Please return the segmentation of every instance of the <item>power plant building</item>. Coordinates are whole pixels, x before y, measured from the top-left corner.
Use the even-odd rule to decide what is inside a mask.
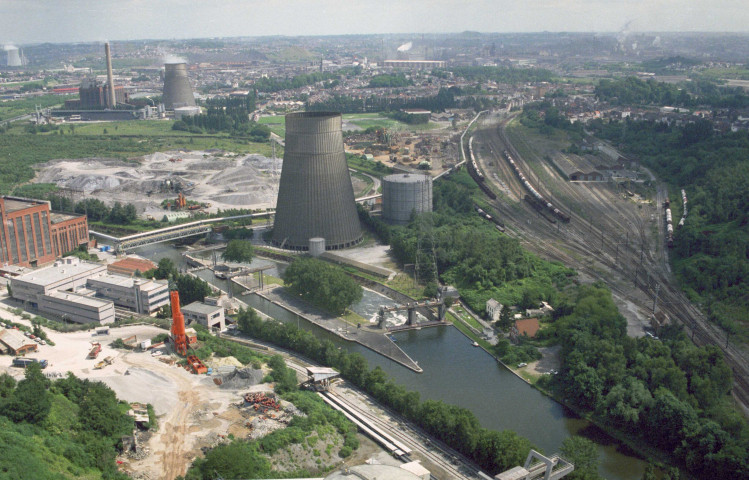
[[[382,216],[385,221],[398,225],[407,225],[414,214],[419,214],[432,211],[433,196],[432,191],[432,179],[429,175],[413,174],[393,174],[383,178],[382,185],[383,190],[382,209]]]
[[[50,263],[64,254],[88,243],[89,234],[86,215],[81,215],[51,212],[49,202],[16,197],[0,197],[0,260],[3,264],[33,267]]]
[[[82,81],[79,90],[79,100],[65,101],[66,108],[80,108],[84,109],[91,108],[107,108],[110,102],[109,83],[98,82],[96,79],[88,78]],[[114,86],[115,98],[115,103],[123,104],[128,102],[128,96],[123,85]]]
[[[190,84],[185,63],[165,63],[163,95],[162,100],[167,110],[173,110],[179,107],[195,107],[196,104],[192,88]]]
[[[300,251],[309,251],[310,239],[317,238],[325,239],[325,250],[338,250],[358,244],[362,237],[351,180],[344,152],[342,132],[342,118],[340,113],[326,112],[301,112],[286,115],[286,133],[284,158],[280,181],[272,243],[281,248]]]

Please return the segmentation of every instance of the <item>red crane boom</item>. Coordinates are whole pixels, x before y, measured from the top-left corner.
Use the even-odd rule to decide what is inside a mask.
[[[172,326],[171,333],[175,348],[178,354],[185,356],[187,353],[187,341],[185,329],[184,317],[180,310],[179,295],[177,290],[170,291],[170,296],[172,315]]]

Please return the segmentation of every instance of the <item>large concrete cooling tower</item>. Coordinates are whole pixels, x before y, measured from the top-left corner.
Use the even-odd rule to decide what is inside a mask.
[[[272,241],[274,245],[287,249],[308,251],[310,238],[324,237],[327,250],[336,250],[352,246],[360,242],[362,237],[351,180],[344,153],[342,133],[342,118],[339,113],[323,112],[303,112],[286,115],[286,131],[285,148]]]
[[[21,57],[19,54],[19,48],[12,46],[6,46],[7,58],[7,66],[14,66],[12,67],[22,66],[23,64]]]
[[[192,89],[189,82],[185,63],[166,63],[165,67],[164,86],[162,100],[167,110],[173,110],[174,108],[188,106],[196,106]]]

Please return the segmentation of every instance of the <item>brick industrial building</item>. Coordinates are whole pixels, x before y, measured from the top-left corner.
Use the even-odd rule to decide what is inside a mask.
[[[0,262],[3,264],[33,267],[50,263],[64,254],[88,243],[88,225],[85,215],[65,214],[51,211],[49,202],[15,197],[0,197]]]

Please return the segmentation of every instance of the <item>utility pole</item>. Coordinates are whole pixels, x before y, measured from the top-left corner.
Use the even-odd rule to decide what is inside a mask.
[[[660,288],[660,284],[656,284],[654,302],[652,311],[653,315],[655,315],[658,298]]]

